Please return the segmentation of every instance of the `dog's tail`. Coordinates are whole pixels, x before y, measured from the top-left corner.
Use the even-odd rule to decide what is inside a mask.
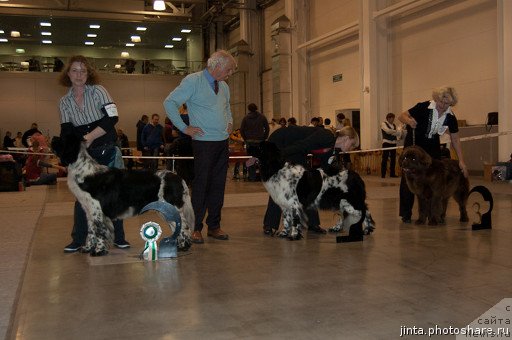
[[[190,192],[186,183],[183,179],[182,181],[183,191],[183,200],[184,204],[182,208],[181,207],[182,214],[184,221],[182,221],[182,225],[185,232],[189,235],[191,235],[191,231],[195,226],[195,216],[191,201],[191,197]]]
[[[372,217],[368,208],[366,204],[365,205],[365,209],[363,225],[363,231],[365,235],[368,235],[372,233],[375,229],[375,222]]]

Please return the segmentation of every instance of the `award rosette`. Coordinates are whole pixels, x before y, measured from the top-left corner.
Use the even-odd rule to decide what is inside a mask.
[[[145,243],[146,241],[142,256],[144,260],[151,261],[156,261],[158,258],[158,250],[157,241],[161,235],[162,231],[160,225],[154,222],[150,221],[151,222],[144,223],[140,231],[140,234]]]

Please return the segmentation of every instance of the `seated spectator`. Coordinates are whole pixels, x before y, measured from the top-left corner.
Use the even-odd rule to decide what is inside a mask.
[[[14,147],[15,145],[14,143],[15,139],[11,138],[12,135],[10,131],[7,131],[4,137],[3,144],[3,149],[7,149],[6,150],[11,147]]]
[[[39,153],[47,153],[49,150],[45,138],[41,134],[37,133],[32,136],[32,144],[29,150],[29,155],[25,163],[23,170],[27,182],[27,186],[34,185],[56,184],[57,173],[43,173],[43,168],[56,168],[61,171],[65,172],[67,168],[57,165],[53,165],[47,162],[47,156]]]

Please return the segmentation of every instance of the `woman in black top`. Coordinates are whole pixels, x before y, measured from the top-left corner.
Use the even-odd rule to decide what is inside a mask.
[[[456,152],[459,162],[459,166],[465,177],[469,177],[463,156],[458,131],[458,124],[454,113],[452,112],[451,107],[456,105],[458,101],[457,95],[453,87],[441,87],[433,91],[432,96],[433,100],[422,102],[417,104],[409,110],[404,112],[399,116],[399,120],[403,123],[407,125],[407,134],[404,143],[404,147],[412,145],[417,145],[421,147],[433,158],[437,159],[441,158],[440,136],[448,132],[451,140],[451,144]],[[404,223],[410,223],[414,201],[414,195],[409,190],[403,176],[402,176],[400,187],[400,215]]]

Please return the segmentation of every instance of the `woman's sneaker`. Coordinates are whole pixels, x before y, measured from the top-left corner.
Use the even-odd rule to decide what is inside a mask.
[[[129,248],[131,247],[130,243],[125,240],[118,242],[114,242],[114,246],[118,247],[116,248],[124,249]]]
[[[77,242],[72,242],[64,248],[64,252],[67,253],[73,253],[79,251],[82,247],[82,245]]]

